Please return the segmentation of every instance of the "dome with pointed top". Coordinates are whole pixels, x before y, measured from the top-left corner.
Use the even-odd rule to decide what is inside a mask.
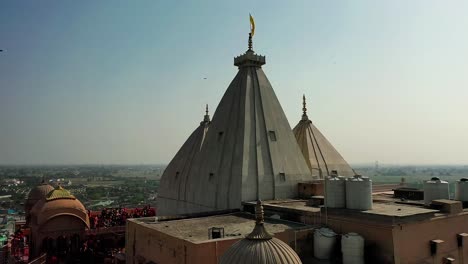
[[[235,264],[239,263],[252,264],[262,263],[263,264],[275,264],[279,263],[284,264],[298,264],[302,263],[296,252],[288,245],[282,241],[272,236],[265,228],[263,224],[264,223],[263,208],[260,201],[257,201],[256,212],[256,224],[253,231],[246,238],[239,241],[232,245],[221,257],[220,264]]]
[[[234,65],[238,67],[238,72],[227,89],[215,111],[208,131],[203,141],[203,146],[195,158],[185,150],[186,143],[172,160],[160,182],[176,181],[178,171],[182,180],[175,185],[160,186],[158,196],[158,215],[170,215],[242,208],[242,202],[248,201],[293,198],[297,197],[297,183],[313,179],[279,101],[262,67],[265,63],[265,57],[255,54],[249,43],[249,50],[234,59]]]
[[[295,136],[303,155],[312,174],[321,178],[332,174],[332,171],[337,171],[338,175],[343,176],[353,176],[355,175],[354,171],[334,147],[317,128],[309,118],[308,119],[305,97],[303,95],[303,111],[302,118],[293,130]]]

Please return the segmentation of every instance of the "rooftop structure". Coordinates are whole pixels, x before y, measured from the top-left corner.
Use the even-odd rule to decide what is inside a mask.
[[[249,35],[249,48],[245,53],[234,59],[234,65],[239,67],[239,71],[229,86],[217,108],[203,142],[201,150],[195,155],[185,150],[187,142],[171,162],[162,177],[158,198],[158,215],[172,215],[240,208],[243,201],[248,201],[293,198],[297,196],[297,183],[312,180],[313,178],[299,147],[286,117],[269,81],[262,69],[266,57],[255,54],[252,48],[252,35]],[[194,141],[189,138],[188,142]]]
[[[354,176],[355,172],[333,146],[318,129],[309,118],[307,114],[306,99],[304,94],[303,99],[303,111],[302,118],[293,130],[295,136],[302,152],[306,160],[307,164],[313,175],[318,177],[323,178],[332,174],[332,171],[336,170],[340,176]]]
[[[147,264],[150,260],[156,263],[194,263],[217,264],[223,255],[232,245],[248,236],[256,226],[256,221],[252,214],[244,212],[225,213],[221,214],[212,212],[208,213],[200,213],[184,216],[179,216],[162,221],[159,216],[127,220],[126,241],[126,258],[127,263],[142,261]],[[264,227],[274,238],[279,239],[289,245],[296,245],[292,248],[297,252],[310,251],[310,246],[303,243],[311,234],[312,227],[304,224],[269,218],[264,218]],[[222,230],[222,235],[216,238],[210,234],[213,229]]]
[[[298,264],[302,263],[299,257],[294,250],[282,241],[276,238],[265,229],[264,224],[264,213],[261,201],[257,201],[256,210],[256,222],[253,231],[243,239],[237,242],[228,249],[223,255],[220,261],[221,264],[253,263],[252,264],[258,263],[273,264],[279,263],[290,264]]]

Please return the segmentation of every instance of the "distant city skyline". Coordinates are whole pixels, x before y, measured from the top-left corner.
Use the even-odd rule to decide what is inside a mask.
[[[206,102],[212,116],[223,94],[237,71],[232,58],[246,51],[250,12],[255,17],[256,27],[253,50],[267,58],[263,68],[269,79],[292,127],[301,119],[302,95],[306,94],[309,117],[320,130],[350,164],[406,164],[468,164],[467,114],[468,82],[468,35],[467,2],[413,1],[363,1],[318,2],[245,1],[231,2],[206,1],[199,3],[141,1],[137,3],[125,1],[76,2],[28,1],[4,1],[0,10],[0,92],[0,164],[167,164],[203,118]]]

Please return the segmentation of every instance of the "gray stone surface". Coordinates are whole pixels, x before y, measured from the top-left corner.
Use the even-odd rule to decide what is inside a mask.
[[[204,119],[196,129],[192,133],[168,165],[165,170],[161,178],[160,185],[158,191],[158,202],[165,200],[171,201],[186,200],[187,178],[190,174],[191,168],[197,155],[198,155],[203,145],[204,140],[210,124],[210,120],[207,108],[207,112]],[[159,212],[159,205],[158,210]]]
[[[181,180],[179,184],[186,187],[177,189],[172,185],[161,185],[158,200],[158,215],[170,215],[228,209],[241,208],[242,201],[251,201],[259,199],[266,200],[288,198],[293,198],[297,196],[297,183],[313,179],[285,115],[271,85],[261,67],[265,62],[265,57],[256,55],[251,50],[235,59],[235,65],[239,67],[239,71],[229,86],[217,108],[200,152],[194,156]],[[183,164],[187,159],[182,155],[178,155],[170,162],[184,168],[188,166]],[[168,171],[162,177],[173,177],[174,171]],[[173,188],[168,191],[162,188]]]

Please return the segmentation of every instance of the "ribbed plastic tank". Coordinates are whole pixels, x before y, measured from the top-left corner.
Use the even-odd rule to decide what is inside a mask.
[[[449,199],[449,185],[447,181],[440,180],[438,177],[434,177],[424,183],[424,201],[426,205],[430,205],[433,200],[442,199]]]
[[[325,204],[327,207],[334,208],[345,208],[346,206],[346,182],[344,177],[332,176],[326,178],[325,187]]]
[[[363,177],[359,175],[355,175],[354,177],[351,177],[346,180],[346,208],[350,209],[363,210],[367,210],[372,209],[372,181],[367,177]]]
[[[332,253],[335,246],[337,234],[332,230],[328,228],[319,228],[321,229],[316,229],[314,232],[314,254],[315,258],[324,260],[325,259],[329,259]]]
[[[468,202],[468,179],[466,178],[461,178],[456,184],[456,189],[455,200],[461,201],[464,202]]]
[[[364,264],[364,238],[356,233],[350,233],[342,235],[341,243],[343,259],[342,264]]]

